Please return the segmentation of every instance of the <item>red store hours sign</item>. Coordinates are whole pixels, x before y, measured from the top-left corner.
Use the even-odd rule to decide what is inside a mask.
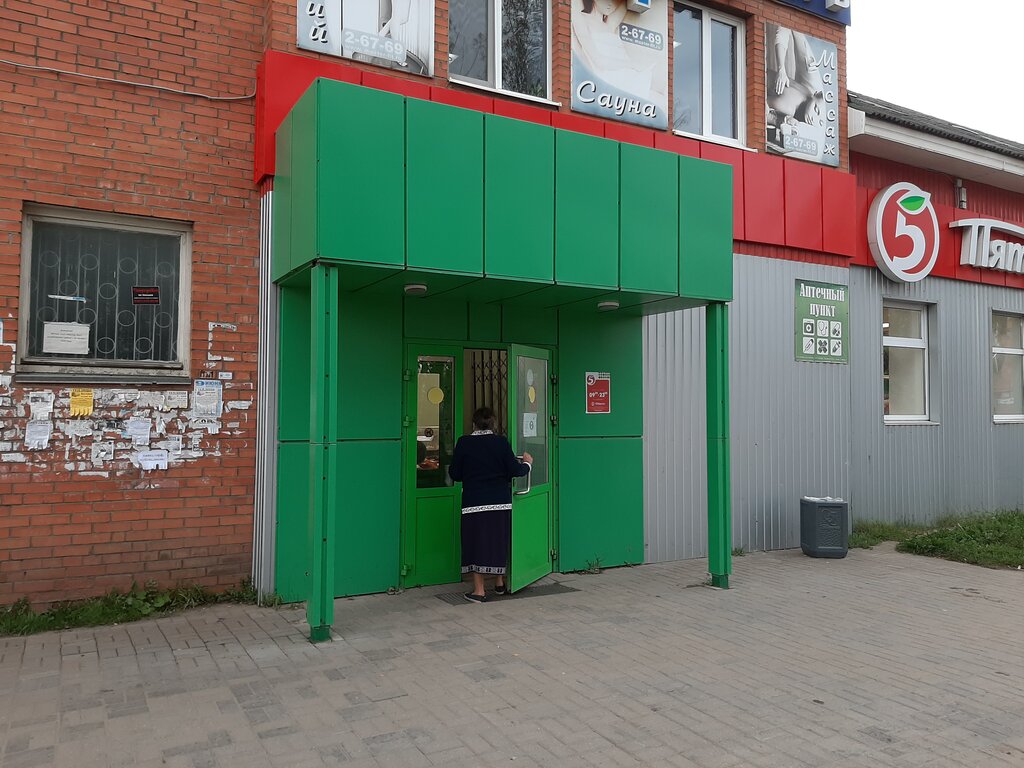
[[[611,381],[610,373],[586,372],[586,414],[603,414],[610,413],[611,409],[610,387]]]

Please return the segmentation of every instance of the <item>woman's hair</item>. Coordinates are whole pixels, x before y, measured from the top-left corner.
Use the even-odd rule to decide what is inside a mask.
[[[593,11],[595,0],[582,0],[582,12],[588,14],[589,14]]]
[[[477,409],[473,414],[472,420],[475,428],[479,430],[494,430],[496,425],[496,418],[493,410],[490,407],[484,406]]]

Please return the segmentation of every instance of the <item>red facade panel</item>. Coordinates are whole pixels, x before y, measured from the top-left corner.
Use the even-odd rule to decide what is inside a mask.
[[[494,99],[475,93],[454,90],[449,88],[437,87],[430,87],[430,99],[435,102],[485,113],[492,113],[494,109]]]
[[[493,108],[494,114],[515,119],[547,125],[551,125],[552,111],[538,107],[526,105],[502,99],[494,99]]]
[[[858,217],[850,214],[858,211],[858,192],[855,176],[823,167],[822,172],[821,220],[822,232],[822,248],[827,252],[852,257],[856,254],[858,233],[857,228]]]
[[[759,154],[752,154],[744,159],[743,188],[743,200],[745,219],[745,239],[768,244],[785,245],[785,221],[782,202],[784,198],[784,162],[782,158]]]
[[[734,233],[734,238],[738,240],[747,239],[745,223],[745,210],[743,190],[744,182],[744,156],[748,154],[744,151],[711,143],[704,142],[699,144],[700,157],[706,160],[728,164],[733,167],[733,195],[734,209],[733,213]]]
[[[822,250],[822,216],[823,204],[821,166],[796,162],[785,162],[784,167],[784,192],[785,244],[791,247],[818,251]]]
[[[669,134],[659,132],[655,134],[655,148],[676,153],[677,154],[698,158],[700,157],[701,142],[691,139]]]
[[[949,224],[954,218],[957,209],[947,205],[934,205],[939,226],[939,254],[935,265],[931,272],[932,276],[955,279],[957,267],[959,261],[961,237],[959,231],[950,229]]]
[[[655,132],[649,129],[618,123],[609,122],[605,124],[605,136],[610,139],[621,142],[654,148],[655,144]]]

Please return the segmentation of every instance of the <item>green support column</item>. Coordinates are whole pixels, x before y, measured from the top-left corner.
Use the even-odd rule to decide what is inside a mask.
[[[725,302],[711,302],[706,307],[706,356],[707,364],[706,385],[707,419],[708,509],[708,535],[709,569],[713,586],[727,589],[732,568],[731,559],[731,495],[729,433],[728,324],[728,308]]]
[[[310,332],[311,353],[310,400],[310,533],[312,538],[311,592],[307,601],[307,620],[310,627],[310,641],[315,643],[330,639],[333,612],[335,569],[333,540],[336,528],[337,468],[338,358],[338,325],[339,275],[336,267],[317,264],[311,268],[310,289],[311,293]]]

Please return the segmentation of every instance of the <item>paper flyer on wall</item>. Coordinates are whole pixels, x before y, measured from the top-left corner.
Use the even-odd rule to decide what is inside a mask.
[[[73,417],[84,417],[91,416],[94,408],[94,391],[90,388],[72,388],[70,398],[70,415]]]
[[[772,23],[766,23],[766,139],[768,151],[835,167],[839,166],[839,77],[836,45]]]
[[[194,417],[209,417],[218,418],[222,415],[223,407],[223,384],[220,380],[200,379],[194,382],[193,402],[192,411]]]
[[[653,0],[644,12],[628,10],[626,0],[571,0],[572,56],[572,110],[590,115],[661,129],[668,128],[668,0]]]
[[[25,448],[29,450],[42,450],[47,448],[52,434],[52,423],[48,420],[31,420],[27,423],[24,440]]]
[[[319,2],[297,1],[297,43],[299,48],[350,59],[413,74],[431,76],[433,72],[435,16],[433,0],[325,0]]]

